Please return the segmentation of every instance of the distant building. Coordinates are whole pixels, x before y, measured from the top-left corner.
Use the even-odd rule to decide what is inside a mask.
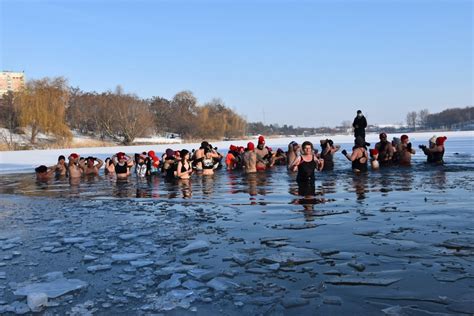
[[[25,85],[25,77],[24,72],[1,71],[0,74],[0,97],[9,91],[15,92],[21,90]]]

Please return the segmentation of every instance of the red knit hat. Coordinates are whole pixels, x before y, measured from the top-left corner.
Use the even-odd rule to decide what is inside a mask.
[[[71,153],[69,157],[73,159],[75,159],[79,158],[79,155],[76,153]]]
[[[149,150],[151,151],[148,151],[148,156],[152,158],[154,158],[156,155],[154,151],[153,150]]]
[[[370,155],[373,156],[380,154],[379,153],[377,149],[370,149]]]
[[[247,145],[247,149],[250,150],[254,150],[255,148],[255,146],[253,142],[249,142]]]
[[[404,135],[401,136],[401,141],[407,140],[409,137],[408,136],[404,134]]]
[[[237,151],[238,148],[234,145],[230,145],[229,150],[232,151]]]
[[[447,139],[447,137],[445,136],[441,137],[438,137],[436,140],[436,145],[439,146],[444,145],[444,143]]]
[[[258,143],[261,144],[265,143],[265,140],[263,136],[259,136],[258,139]]]
[[[117,159],[120,160],[125,158],[125,153],[121,152],[120,152],[116,154]]]

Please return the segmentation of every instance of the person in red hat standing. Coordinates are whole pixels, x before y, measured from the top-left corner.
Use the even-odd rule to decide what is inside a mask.
[[[402,135],[400,139],[401,141],[399,145],[397,146],[396,151],[398,155],[398,161],[401,166],[410,166],[411,164],[411,156],[416,153],[412,146],[411,142],[409,142],[409,137],[406,135]]]
[[[257,157],[255,151],[255,147],[253,143],[249,142],[247,145],[246,151],[244,152],[243,156],[244,168],[246,173],[255,173],[257,170],[256,164],[257,162]]]
[[[256,167],[257,171],[263,171],[267,169],[268,167],[272,167],[274,162],[271,154],[267,147],[265,147],[265,140],[263,136],[259,136],[257,148],[255,150],[256,155],[257,159]]]
[[[429,147],[422,145],[419,146],[427,157],[427,161],[428,163],[439,164],[443,164],[444,162],[443,158],[444,156],[445,148],[444,144],[447,139],[446,135],[441,137],[437,137],[434,145]]]
[[[69,177],[72,178],[77,178],[81,177],[83,173],[83,169],[81,168],[79,164],[79,160],[80,156],[76,153],[72,153],[68,158],[69,160],[68,165],[68,169]]]
[[[237,147],[234,145],[230,145],[229,150],[227,154],[225,159],[227,170],[232,170],[237,168],[238,162],[238,147]]]

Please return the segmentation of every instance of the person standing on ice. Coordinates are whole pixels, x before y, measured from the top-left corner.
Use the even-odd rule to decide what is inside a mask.
[[[354,137],[356,138],[359,136],[363,138],[365,142],[365,129],[367,126],[367,121],[361,110],[359,110],[357,111],[357,115],[354,119],[353,123],[354,133]]]

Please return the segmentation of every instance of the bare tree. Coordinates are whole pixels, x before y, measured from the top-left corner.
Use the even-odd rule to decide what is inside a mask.
[[[429,113],[428,109],[423,109],[418,112],[418,125],[423,128],[427,126]]]
[[[417,112],[415,111],[413,111],[408,113],[406,118],[407,126],[415,130],[416,129],[417,119]]]

